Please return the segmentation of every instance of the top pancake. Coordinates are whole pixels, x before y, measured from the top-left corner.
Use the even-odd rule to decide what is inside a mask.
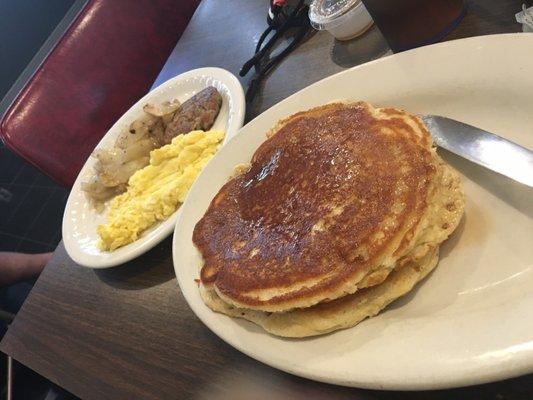
[[[437,165],[429,134],[418,118],[396,109],[375,109],[367,103],[360,102],[351,104],[333,103],[293,115],[280,123],[254,154],[249,170],[226,183],[212,201],[204,216],[195,227],[193,240],[205,259],[200,278],[206,287],[213,287],[223,300],[238,307],[274,312],[309,306],[356,292],[360,286],[370,286],[382,282],[398,259],[412,250],[417,235],[422,228],[434,188]],[[388,271],[375,282],[368,278],[381,270]]]

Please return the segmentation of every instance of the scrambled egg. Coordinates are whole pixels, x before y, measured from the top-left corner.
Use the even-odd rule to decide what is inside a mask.
[[[113,199],[110,203],[107,224],[98,226],[97,231],[100,237],[99,246],[102,250],[112,251],[136,240],[142,232],[154,225],[156,222],[164,220],[177,210],[179,204],[183,202],[188,191],[198,175],[218,149],[224,137],[224,132],[218,131],[193,131],[187,134],[176,136],[170,144],[150,152],[150,164],[137,172],[129,179],[127,191]]]

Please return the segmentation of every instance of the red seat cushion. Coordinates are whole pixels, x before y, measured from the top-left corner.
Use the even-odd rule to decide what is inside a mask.
[[[7,146],[63,185],[71,186],[84,163],[96,144],[117,119],[149,89],[186,26],[200,0],[91,0],[76,19],[6,113],[0,125],[0,133]]]

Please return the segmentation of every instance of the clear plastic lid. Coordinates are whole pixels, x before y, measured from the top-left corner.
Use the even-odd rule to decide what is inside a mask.
[[[361,0],[314,0],[311,4],[309,10],[309,16],[311,24],[314,28],[321,30],[330,28],[332,25],[336,25],[337,20],[342,16],[360,4],[361,4]]]

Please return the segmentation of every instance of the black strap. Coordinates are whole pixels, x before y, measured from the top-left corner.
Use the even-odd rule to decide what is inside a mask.
[[[299,0],[295,8],[291,10],[284,21],[279,18],[269,19],[269,26],[260,37],[256,46],[256,51],[253,57],[244,63],[239,73],[240,76],[245,76],[253,66],[256,72],[255,76],[251,79],[246,95],[247,102],[251,102],[257,93],[262,78],[278,63],[298,45],[310,30],[310,25],[307,13],[308,7],[304,5],[304,0]],[[268,52],[276,42],[285,32],[292,28],[298,28],[291,42],[278,54],[263,64],[263,60]],[[273,30],[274,32],[271,38],[263,45],[267,37]],[[277,13],[284,12],[278,8]]]

